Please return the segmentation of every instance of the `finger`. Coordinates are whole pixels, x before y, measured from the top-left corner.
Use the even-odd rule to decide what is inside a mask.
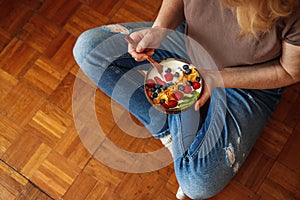
[[[146,60],[148,57],[148,55],[143,53],[138,53],[135,51],[130,51],[132,52],[128,52],[131,54],[132,58],[136,59],[135,60],[139,62],[142,61]]]
[[[199,101],[198,99],[194,106],[194,108],[197,112],[200,108],[201,107],[202,107],[210,97],[210,93],[208,92],[204,92],[199,99]]]
[[[142,61],[146,60],[150,55],[151,57],[154,53],[154,50],[146,51],[148,52],[139,53],[134,50],[133,50],[129,52],[133,58],[137,61]]]

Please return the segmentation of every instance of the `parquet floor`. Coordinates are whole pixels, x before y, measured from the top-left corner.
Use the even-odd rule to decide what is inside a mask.
[[[67,199],[144,200],[158,200],[175,199],[175,193],[178,187],[171,164],[159,170],[147,173],[125,173],[108,167],[96,159],[95,155],[99,152],[99,147],[95,147],[93,153],[87,150],[78,135],[72,113],[72,91],[79,69],[72,56],[72,48],[79,34],[84,30],[105,24],[132,21],[150,21],[154,19],[162,0],[4,0],[0,0],[0,200],[21,199]],[[282,100],[263,132],[250,155],[238,174],[222,192],[212,199],[233,200],[249,199],[258,200],[290,200],[300,199],[300,106],[300,85],[298,84],[287,88]],[[132,152],[149,152],[162,147],[159,142],[151,138],[143,139],[129,136],[116,126],[110,107],[110,99],[97,89],[95,97],[96,113],[100,123],[108,137],[119,147]],[[83,91],[96,87],[83,77],[82,84]],[[118,107],[118,112],[121,116],[125,111]],[[90,98],[89,93],[85,97]]]

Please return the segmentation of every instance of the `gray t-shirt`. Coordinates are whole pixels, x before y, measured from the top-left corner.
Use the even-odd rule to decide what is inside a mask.
[[[223,6],[224,5],[217,0],[184,0],[186,22],[187,26],[187,34],[190,40],[187,44],[187,48],[192,60],[201,60],[200,54],[203,54],[203,48],[207,51],[219,68],[236,66],[241,65],[249,65],[266,62],[280,57],[282,40],[295,45],[300,45],[300,6],[298,5],[291,16],[287,18],[278,20],[272,27],[271,31],[268,34],[261,35],[258,40],[250,36],[239,38],[238,37],[240,30],[234,10]]]

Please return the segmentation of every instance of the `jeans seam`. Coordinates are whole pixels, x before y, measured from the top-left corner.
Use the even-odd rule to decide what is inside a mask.
[[[213,125],[215,121],[215,118],[213,117],[217,112],[219,109],[219,101],[217,101],[217,103],[215,105],[215,109],[214,109],[212,114],[211,117],[212,115],[210,122],[211,120],[210,124],[207,129],[205,135],[199,144],[191,154],[187,155],[190,159],[194,159],[196,154],[197,155],[200,151],[201,146],[202,147],[205,140],[209,137],[209,133],[212,128]]]
[[[183,139],[182,132],[182,123],[180,118],[178,114],[176,120],[179,125],[179,130],[178,128],[181,140],[180,138],[179,142],[180,140],[180,146],[181,150],[180,150],[183,154],[184,155],[186,151],[184,148],[183,141],[182,137]]]

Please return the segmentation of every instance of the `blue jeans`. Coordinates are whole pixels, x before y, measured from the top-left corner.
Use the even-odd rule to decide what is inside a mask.
[[[177,179],[184,193],[192,199],[202,199],[211,197],[223,189],[236,173],[246,158],[255,142],[280,99],[283,89],[259,90],[253,90],[222,88],[216,88],[212,92],[207,113],[204,118],[201,112],[191,108],[179,114],[171,114],[167,115],[154,109],[146,99],[143,88],[144,78],[136,69],[146,70],[151,66],[146,62],[135,62],[127,52],[127,45],[123,35],[105,26],[86,31],[79,37],[74,48],[74,57],[81,68],[98,86],[104,92],[127,109],[146,126],[155,138],[159,138],[172,134],[174,157],[174,167]],[[156,61],[171,57],[176,57],[189,60],[184,43],[184,25],[182,25],[164,41],[159,49],[157,49],[153,57]],[[141,28],[151,27],[152,23],[124,23],[123,25],[129,32]]]

